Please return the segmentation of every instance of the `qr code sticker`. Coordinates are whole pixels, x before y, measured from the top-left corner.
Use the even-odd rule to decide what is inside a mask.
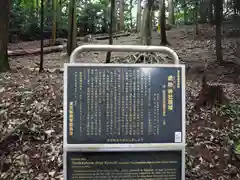
[[[175,132],[175,143],[180,143],[182,141],[181,138],[181,132]]]

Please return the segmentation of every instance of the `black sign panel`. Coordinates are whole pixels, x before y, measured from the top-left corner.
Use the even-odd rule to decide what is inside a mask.
[[[147,180],[147,179],[156,180],[181,180],[182,169],[182,165],[181,160],[182,156],[181,151],[164,151],[160,152],[93,152],[89,153],[71,152],[67,152],[67,180],[85,180],[89,179],[94,180],[138,180],[142,179]]]
[[[88,66],[69,66],[67,72],[67,119],[68,123],[67,130],[67,144],[125,143],[182,143],[182,71],[181,67],[156,67],[152,68],[130,67],[120,67]]]

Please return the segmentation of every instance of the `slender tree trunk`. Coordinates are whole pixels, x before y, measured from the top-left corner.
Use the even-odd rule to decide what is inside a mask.
[[[10,11],[11,1],[9,0],[0,0],[0,10],[1,8],[0,15],[0,72],[3,72],[9,70],[10,68],[8,60],[8,55],[7,53],[8,45],[9,37],[8,39],[9,29],[9,21]]]
[[[143,9],[142,21],[141,26],[141,43],[143,46],[146,42],[146,38],[147,34],[146,36],[147,20],[146,22],[147,18],[148,10],[147,4]]]
[[[41,48],[40,46],[41,50],[40,55],[40,59],[39,72],[42,72],[43,70],[43,60],[44,62],[43,58],[43,54],[44,54],[43,50],[44,46],[43,48],[44,44],[43,45],[44,41],[44,37],[43,33],[44,23],[44,0],[41,0],[41,21],[40,25],[41,31],[40,29],[41,33]]]
[[[118,20],[117,7],[116,0],[115,0],[114,7],[114,15],[113,28],[113,32],[118,32],[119,30],[119,24]]]
[[[46,19],[46,25],[47,27],[51,27],[52,23],[52,12],[51,14],[52,10],[51,6],[52,8],[52,2],[53,4],[52,0],[45,0],[45,7],[46,11],[44,11],[48,13],[45,13]]]
[[[58,0],[57,5],[57,27],[59,27],[61,23],[62,15],[62,0]]]
[[[234,15],[237,15],[237,0],[233,0],[233,5],[234,11]]]
[[[200,4],[199,8],[200,16],[200,23],[206,23],[207,17],[207,12],[208,4],[204,1],[202,1],[198,4]]]
[[[117,24],[117,17],[116,4],[116,0],[114,2],[111,0],[110,3],[110,12],[108,9],[108,13],[110,17],[110,25],[111,23],[111,17],[112,19],[112,31],[113,33],[117,31],[118,27],[117,26],[118,22]],[[110,26],[109,28],[109,34],[110,32]]]
[[[186,0],[183,0],[183,4],[184,16],[184,24],[186,25],[188,20],[187,19],[187,7]]]
[[[159,0],[159,13],[158,17],[159,15],[158,20],[158,28],[159,34],[161,30],[159,29],[161,26],[161,12],[162,8],[163,0]]]
[[[36,13],[37,15],[35,16],[39,17],[39,0],[36,0]]]
[[[213,18],[214,20],[213,15],[213,0],[209,0],[209,11],[208,12],[209,16],[208,14],[210,24],[213,24]]]
[[[125,21],[124,14],[124,0],[120,0],[120,30],[124,30],[125,27],[124,22]]]
[[[170,24],[174,24],[174,2],[173,1],[175,0],[168,0],[168,9],[169,13],[168,20]]]
[[[112,45],[113,43],[113,26],[115,25],[114,23],[115,7],[115,0],[111,0],[111,11],[110,20],[109,35],[109,44]],[[108,51],[106,57],[106,61],[104,62],[109,63],[111,62],[111,51]]]
[[[53,16],[52,20],[53,18],[52,25],[52,45],[56,44],[56,38],[57,24],[57,0],[53,0],[52,3]]]
[[[148,8],[146,22],[146,35],[145,33],[146,37],[145,37],[146,39],[146,45],[151,45],[152,33],[151,34],[152,30],[152,14],[153,0],[148,0],[147,7]]]
[[[108,29],[108,22],[107,24],[108,20],[107,21],[108,18],[107,17],[108,13],[106,9],[107,9],[107,6],[105,10],[103,10],[104,12],[104,17],[103,18],[104,22],[102,23],[104,23],[102,31],[105,32],[109,32]]]
[[[146,45],[150,45],[151,43],[151,23],[152,25],[151,20],[152,22],[151,13],[153,4],[153,0],[148,0],[146,5],[144,6],[142,22],[141,37],[141,44]]]
[[[166,45],[168,44],[167,40],[166,29],[166,24],[165,9],[166,9],[165,6],[165,0],[163,0],[163,2],[161,12],[161,45]]]
[[[137,9],[137,32],[140,33],[141,29],[141,0],[138,0]]]
[[[133,19],[132,14],[133,4],[133,0],[130,0],[130,20],[131,30],[133,27]]]
[[[69,12],[68,29],[68,34],[67,51],[68,55],[70,56],[73,50],[76,48],[77,44],[77,35],[76,18],[76,0],[71,0],[69,4]]]
[[[223,8],[223,4],[222,0],[215,0],[215,16],[216,32],[216,52],[217,60],[219,63],[223,63],[222,47],[221,42],[221,26],[222,16]]]
[[[196,33],[197,36],[199,33],[198,20],[198,9],[199,11],[198,5],[198,1],[196,0],[195,5],[195,23],[196,29],[195,27]]]

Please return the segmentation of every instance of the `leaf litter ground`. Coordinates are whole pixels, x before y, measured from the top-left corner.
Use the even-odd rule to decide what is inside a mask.
[[[63,89],[62,74],[54,72],[47,72],[40,74],[28,68],[35,67],[35,62],[39,61],[37,56],[25,56],[23,57],[16,57],[11,60],[12,71],[0,74],[0,135],[1,139],[0,148],[0,179],[7,180],[12,179],[16,180],[29,179],[47,180],[48,179],[63,179],[63,162],[62,158],[63,150]],[[200,77],[203,70],[207,75],[209,84],[219,84],[220,81],[226,96],[234,103],[239,102],[240,92],[240,85],[234,82],[232,74],[227,73],[233,69],[221,67],[210,63],[215,61],[214,48],[214,40],[202,36],[196,37],[193,34],[194,30],[189,28],[184,29],[174,29],[168,32],[168,37],[173,49],[178,53],[182,63],[185,63],[188,68],[186,87],[186,107],[187,137],[186,160],[186,179],[193,180],[199,179],[210,180],[240,180],[240,165],[239,161],[228,161],[230,154],[228,142],[229,135],[233,133],[240,133],[235,124],[230,118],[219,116],[216,111],[202,108],[198,113],[194,111],[195,100],[201,88]],[[233,51],[236,44],[236,40],[228,39],[224,39],[224,59],[233,59],[239,62]],[[62,63],[60,58],[60,53],[53,53],[45,56],[45,66],[49,68],[60,68]],[[91,60],[95,58],[96,62],[104,62],[105,53],[94,53],[88,52],[82,54],[80,62],[92,62]],[[121,38],[115,41],[116,44],[135,44],[131,41]],[[156,33],[152,44],[158,45],[160,39]],[[97,43],[107,43],[107,41],[101,41]],[[121,56],[124,54],[119,53],[115,56]]]

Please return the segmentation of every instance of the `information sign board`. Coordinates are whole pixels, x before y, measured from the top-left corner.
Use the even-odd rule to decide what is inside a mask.
[[[131,180],[135,179],[138,180],[142,179],[163,180],[183,180],[184,172],[184,164],[182,160],[184,153],[181,151],[149,151],[147,152],[67,152],[65,158],[66,165],[65,175],[67,178],[67,180],[83,180],[89,179],[93,180],[97,179],[106,180]]]
[[[66,144],[115,144],[158,143],[184,143],[185,139],[185,104],[185,74],[183,65],[137,64],[128,65],[120,64],[68,64],[65,68],[64,94],[65,108],[65,120],[64,133]]]

